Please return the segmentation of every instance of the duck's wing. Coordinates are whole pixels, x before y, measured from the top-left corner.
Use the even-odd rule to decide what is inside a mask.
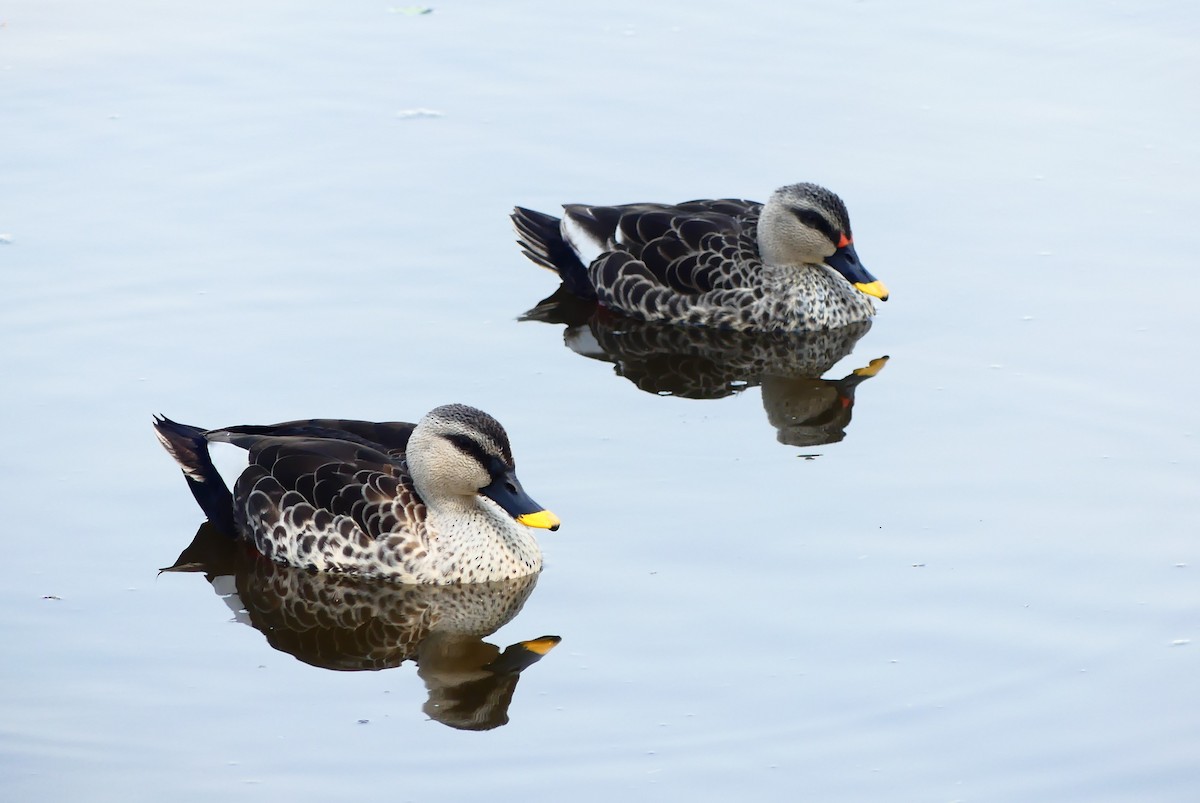
[[[643,266],[661,284],[679,293],[697,293],[719,288],[732,277],[730,260],[758,259],[754,231],[762,204],[738,199],[704,199],[675,204],[641,203],[610,206],[566,203],[562,219],[524,208],[515,208],[512,217],[523,252],[530,260],[559,274],[568,292],[587,299],[605,295],[605,286],[596,284],[598,263],[607,267],[598,274],[603,278],[631,260],[618,256],[624,253]],[[751,246],[745,254],[732,254],[729,249],[742,247],[745,240]]]
[[[656,283],[678,293],[700,294],[737,285],[739,271],[746,263],[758,261],[755,231],[760,206],[733,199],[696,201],[668,207],[630,208],[621,215],[614,237],[615,248],[602,256],[593,266],[591,275],[601,277],[608,288],[619,282],[623,271],[631,269],[635,274],[648,274]],[[632,260],[640,264],[645,270],[630,267]]]
[[[270,558],[285,549],[288,554],[279,556],[292,565],[319,565],[331,569],[341,548],[364,549],[380,538],[402,534],[419,542],[424,539],[425,506],[416,491],[402,460],[357,442],[323,437],[289,436],[231,433],[231,442],[249,448],[250,464],[235,484],[234,500],[239,529],[253,539],[258,549]]]
[[[252,532],[244,528],[248,501],[257,491],[267,492],[276,520],[286,512],[303,509],[305,517],[322,510],[335,516],[348,516],[370,531],[377,520],[355,503],[366,500],[376,504],[394,504],[401,484],[406,483],[411,496],[416,497],[404,468],[403,453],[412,425],[332,420],[299,421],[267,426],[239,426],[207,431],[157,416],[154,426],[160,441],[179,464],[198,503],[211,521],[228,534]],[[237,480],[232,495],[210,458],[209,442],[227,442],[248,450],[249,465]]]
[[[208,440],[229,442],[249,449],[254,439],[244,439],[236,436],[301,437],[312,439],[327,439],[345,441],[376,449],[394,458],[402,458],[415,424],[404,422],[376,422],[342,419],[304,419],[269,425],[241,425],[207,432]]]
[[[722,298],[710,297],[716,306],[735,310],[750,302],[751,277],[762,267],[755,236],[760,204],[724,198],[716,201],[697,201],[670,207],[634,207],[621,216],[614,234],[613,249],[601,254],[589,267],[589,276],[599,299],[608,306],[645,320],[688,320],[688,310],[698,297],[716,293]]]

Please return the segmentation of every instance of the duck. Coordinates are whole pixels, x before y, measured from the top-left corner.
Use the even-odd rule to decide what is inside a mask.
[[[505,581],[539,573],[544,562],[534,529],[558,530],[560,519],[530,498],[518,480],[508,436],[500,423],[485,412],[461,403],[436,407],[415,423],[312,418],[269,425],[244,425],[207,430],[155,415],[153,425],[159,441],[180,467],[195,498],[209,521],[231,537],[245,542],[270,561],[313,571],[379,577],[406,583],[440,585]],[[227,443],[247,450],[249,462],[230,490],[212,462],[210,443]]]
[[[566,204],[561,218],[518,206],[510,215],[523,253],[534,263],[557,273],[568,292],[634,319],[747,331],[812,331],[837,328],[869,320],[875,313],[872,297],[886,302],[889,290],[864,267],[856,251],[846,206],[838,195],[814,183],[798,183],[778,188],[765,203],[736,199],[695,200],[677,204],[637,203],[613,206]]]

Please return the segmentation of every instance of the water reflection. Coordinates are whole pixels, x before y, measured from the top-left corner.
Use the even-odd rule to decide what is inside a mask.
[[[857,386],[878,373],[889,358],[880,357],[838,379],[825,379],[821,376],[849,354],[872,325],[867,321],[837,329],[798,333],[753,333],[644,322],[621,316],[561,289],[527,312],[520,319],[564,325],[564,343],[576,354],[614,364],[615,372],[646,392],[696,399],[714,399],[732,395],[749,387],[760,386],[764,408],[781,444],[806,447],[842,441],[851,420]]]
[[[412,585],[308,571],[272,563],[205,522],[172,566],[162,571],[202,572],[240,620],[262,632],[271,646],[315,667],[344,671],[380,670],[394,667],[413,659],[429,693],[423,711],[434,720],[458,729],[487,730],[504,725],[520,673],[550,651],[561,639],[551,635],[510,645],[503,651],[482,639],[514,619],[534,589],[537,575],[499,582],[441,586]]]

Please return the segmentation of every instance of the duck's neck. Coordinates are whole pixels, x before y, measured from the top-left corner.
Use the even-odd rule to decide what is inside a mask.
[[[454,497],[439,500],[437,504],[427,508],[427,525],[431,534],[431,549],[442,571],[449,575],[461,575],[461,582],[481,582],[501,580],[524,576],[539,571],[543,564],[540,549],[531,531],[491,504],[476,497]]]
[[[784,303],[799,324],[795,328],[809,330],[836,328],[869,319],[874,313],[874,307],[869,297],[859,291],[834,270],[824,265],[815,264],[763,265],[763,281],[766,297]]]
[[[781,289],[785,289],[800,285],[806,288],[817,287],[827,287],[835,291],[847,290],[857,292],[854,288],[832,269],[824,265],[798,262],[786,263],[763,263],[762,270],[764,284]]]

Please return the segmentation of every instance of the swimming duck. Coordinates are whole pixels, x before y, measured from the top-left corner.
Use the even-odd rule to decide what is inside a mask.
[[[517,480],[510,445],[503,427],[488,414],[463,404],[450,404],[433,409],[416,424],[319,419],[205,430],[159,416],[153,421],[158,438],[182,469],[192,493],[210,521],[229,534],[252,544],[261,554],[275,562],[313,570],[385,577],[404,582],[439,585],[507,580],[537,573],[542,568],[542,555],[530,528],[558,529],[559,519],[531,499]],[[208,448],[210,442],[225,442],[249,450],[249,465],[238,478],[231,493],[212,462]]]
[[[643,203],[614,206],[565,205],[562,219],[517,206],[511,215],[524,253],[535,263],[558,273],[569,293],[598,300],[604,306],[639,320],[671,322],[747,331],[807,331],[834,328],[867,320],[875,313],[869,295],[886,301],[889,292],[862,265],[855,250],[846,206],[835,193],[809,182],[780,187],[765,204],[737,199],[700,200],[674,205]]]

